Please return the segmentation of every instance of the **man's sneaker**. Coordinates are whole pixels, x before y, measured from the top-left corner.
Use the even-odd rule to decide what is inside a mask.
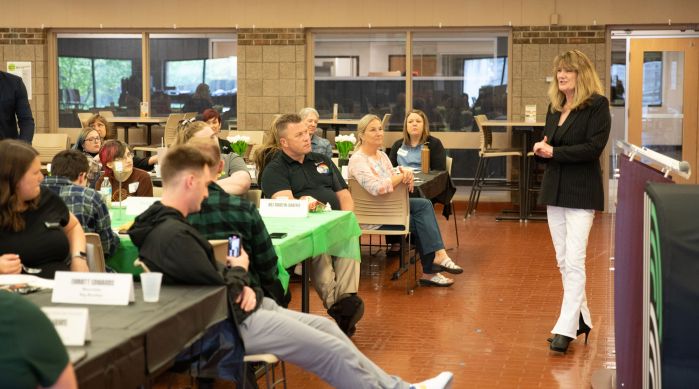
[[[452,384],[453,377],[453,373],[449,372],[442,372],[437,376],[429,379],[422,382],[410,385],[410,389],[450,389]]]
[[[364,311],[364,303],[357,295],[350,295],[337,302],[331,307],[327,311],[330,316],[336,321],[339,327],[347,336],[351,337],[356,330],[356,323],[362,318]]]

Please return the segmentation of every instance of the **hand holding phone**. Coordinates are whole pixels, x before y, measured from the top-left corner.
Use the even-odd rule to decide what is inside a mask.
[[[240,238],[238,235],[234,234],[228,238],[228,256],[236,257],[240,256]]]

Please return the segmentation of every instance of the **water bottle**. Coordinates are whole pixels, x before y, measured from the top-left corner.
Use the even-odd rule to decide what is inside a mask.
[[[111,206],[112,192],[112,187],[110,181],[108,177],[104,177],[100,189],[100,193],[105,204],[109,207]]]

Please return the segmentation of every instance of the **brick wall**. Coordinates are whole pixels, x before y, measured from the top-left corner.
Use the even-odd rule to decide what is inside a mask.
[[[44,30],[28,28],[0,28],[0,67],[3,71],[7,71],[7,61],[32,61],[32,94],[30,102],[36,125],[36,132],[48,132],[48,82],[46,34]]]
[[[574,26],[522,26],[513,28],[512,79],[511,91],[512,95],[512,120],[524,120],[524,105],[537,104],[537,119],[543,121],[548,105],[547,92],[549,84],[545,81],[547,76],[553,76],[553,60],[557,54],[573,49],[578,49],[587,55],[594,64],[604,86],[606,71],[606,55],[605,26],[595,25]]]
[[[297,112],[306,105],[306,60],[305,56],[306,44],[304,31],[300,29],[242,29],[238,30],[238,130],[266,130],[276,114]]]

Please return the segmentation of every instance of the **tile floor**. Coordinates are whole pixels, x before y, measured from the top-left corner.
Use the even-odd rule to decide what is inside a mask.
[[[382,252],[372,257],[365,248],[359,294],[365,300],[366,310],[353,339],[360,350],[391,374],[398,375],[409,381],[418,381],[448,370],[455,374],[454,388],[590,388],[594,371],[614,367],[613,298],[613,263],[609,261],[613,253],[613,214],[597,214],[589,242],[587,265],[587,293],[594,326],[586,346],[582,336],[572,343],[567,355],[550,352],[546,340],[556,320],[562,296],[562,287],[546,222],[495,222],[495,213],[482,211],[464,221],[462,207],[457,207],[461,216],[457,219],[461,243],[459,248],[449,251],[452,258],[465,269],[463,274],[454,276],[456,283],[452,288],[417,288],[412,296],[405,293],[405,280],[391,281],[390,276],[397,265],[397,259],[386,260]],[[289,388],[330,388],[320,378],[288,364],[287,375]],[[446,221],[438,210],[440,227],[447,247],[455,247],[453,220]],[[156,382],[156,388],[189,386],[189,378],[165,375]],[[325,316],[321,301],[311,292],[311,312]],[[292,284],[292,309],[299,309],[300,284]],[[235,388],[234,384],[218,381],[215,388]]]

